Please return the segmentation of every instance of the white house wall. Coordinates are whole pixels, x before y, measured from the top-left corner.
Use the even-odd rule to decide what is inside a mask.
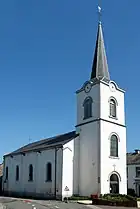
[[[139,167],[140,165],[129,165],[127,166],[128,168],[128,188],[133,189],[135,190],[136,193],[136,188],[135,182],[136,176],[136,167]],[[140,181],[140,178],[139,179]]]
[[[74,148],[74,140],[69,141],[71,142],[66,143],[63,147],[63,166],[62,183],[62,197],[72,196],[73,194],[73,164]],[[65,190],[69,189],[68,190],[68,191]]]
[[[40,152],[42,153],[32,152],[26,153],[25,156],[21,155],[21,154],[13,156],[13,159],[9,156],[5,157],[5,169],[7,165],[8,167],[9,172],[8,177],[9,177],[7,182],[5,183],[3,182],[4,186],[4,191],[9,193],[10,194],[14,193],[18,193],[26,195],[33,195],[31,196],[41,195],[45,196],[50,195],[54,195],[55,193],[55,149],[51,149],[53,150],[45,150]],[[61,195],[62,187],[61,189],[62,177],[62,161],[61,163],[57,165],[57,177],[56,175],[57,183],[56,181],[57,189],[57,195]],[[52,181],[47,183],[46,178],[46,165],[48,162],[52,163]],[[32,164],[33,166],[33,181],[28,181],[29,177],[29,165]],[[16,181],[16,165],[20,166],[19,167],[19,181]],[[59,158],[59,162],[62,158],[62,151],[61,149],[57,151],[57,158]],[[5,173],[4,171],[4,176],[3,181],[5,180]]]

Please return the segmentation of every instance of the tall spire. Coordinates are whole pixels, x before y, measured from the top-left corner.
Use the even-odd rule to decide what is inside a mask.
[[[102,8],[98,7],[99,13],[99,17],[98,30],[96,44],[94,57],[93,62],[92,68],[91,79],[96,78],[100,80],[102,79],[106,81],[109,81],[110,80],[110,76],[109,74],[107,60],[105,48],[104,44],[104,40],[103,35],[101,21],[101,9]]]

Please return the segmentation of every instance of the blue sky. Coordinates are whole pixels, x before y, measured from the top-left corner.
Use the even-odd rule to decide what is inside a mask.
[[[0,139],[1,143],[0,150],[1,161],[3,155],[29,142],[29,136],[33,142],[42,138],[73,130],[76,123],[76,98],[75,91],[89,78],[94,49],[97,30],[97,0],[73,0],[69,1],[63,0],[26,0],[22,1],[16,0],[8,0],[4,1],[0,1]],[[111,78],[115,80],[122,88],[126,89],[126,112],[127,134],[127,148],[129,152],[136,148],[140,148],[139,137],[139,131],[140,103],[139,94],[140,84],[139,80],[140,72],[140,30],[139,23],[140,15],[139,11],[140,5],[140,1],[116,0],[102,1],[103,13],[102,18],[105,41]]]

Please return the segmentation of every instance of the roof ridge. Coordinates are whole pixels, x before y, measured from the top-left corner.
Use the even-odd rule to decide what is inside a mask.
[[[45,147],[49,146],[49,148],[52,144],[54,147],[54,144],[61,144],[65,142],[66,140],[71,139],[77,136],[76,131],[70,131],[72,132],[67,132],[63,134],[57,135],[53,137],[48,138],[34,142],[26,145],[8,154],[4,155],[5,156],[13,155],[17,153],[22,153],[33,150],[41,148],[44,146]],[[50,143],[51,142],[53,143]]]

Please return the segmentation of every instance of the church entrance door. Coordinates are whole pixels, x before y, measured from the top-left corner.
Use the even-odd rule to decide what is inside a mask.
[[[110,177],[110,193],[117,194],[119,194],[119,179],[117,175],[116,174],[112,174]]]

